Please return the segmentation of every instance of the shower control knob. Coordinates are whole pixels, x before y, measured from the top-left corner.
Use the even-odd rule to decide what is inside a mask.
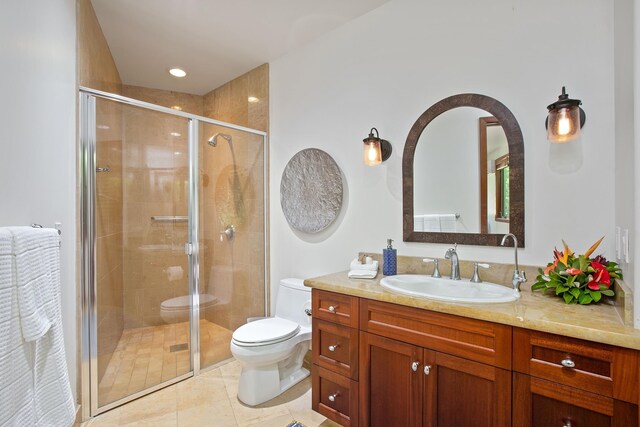
[[[337,308],[336,306],[331,305],[328,307],[328,311],[331,311],[329,312],[335,313]]]
[[[333,352],[340,346],[337,344],[335,345],[329,345],[328,348],[329,351]]]

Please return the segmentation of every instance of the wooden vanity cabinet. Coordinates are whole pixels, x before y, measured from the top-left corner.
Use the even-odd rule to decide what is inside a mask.
[[[360,420],[362,426],[384,426],[395,425],[418,426],[456,426],[505,427],[511,425],[511,371],[493,365],[497,364],[510,367],[511,332],[509,327],[386,303],[361,299],[360,308]]]
[[[312,294],[312,409],[345,427],[359,426],[358,415],[359,396],[358,377],[359,344],[358,317],[359,298],[313,289]]]
[[[360,397],[360,419],[363,426],[382,427],[394,425],[413,426],[458,426],[501,427],[511,425],[510,407],[511,395],[511,371],[471,361],[365,332],[361,332],[360,339],[361,366]]]
[[[638,389],[640,365],[637,351],[608,345],[394,304],[313,289],[313,409],[344,426],[402,426],[545,427],[549,426],[586,427],[638,427]]]
[[[514,364],[513,385],[513,425],[526,427],[537,426],[553,426],[624,427],[638,426],[638,351],[536,331],[514,328],[513,360]]]

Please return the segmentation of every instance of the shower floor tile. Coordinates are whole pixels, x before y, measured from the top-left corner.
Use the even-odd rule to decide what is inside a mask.
[[[99,407],[137,392],[184,374],[191,371],[189,329],[189,322],[124,330],[123,333],[99,384]],[[206,320],[200,320],[201,347],[201,369],[232,357],[229,346],[233,332]]]

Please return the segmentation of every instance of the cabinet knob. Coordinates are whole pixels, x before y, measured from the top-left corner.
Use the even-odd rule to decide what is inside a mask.
[[[416,372],[418,369],[420,363],[416,361],[417,362],[413,362],[411,366],[412,371]]]
[[[334,402],[335,402],[337,397],[339,396],[339,392],[337,392],[328,396],[329,401]]]
[[[329,345],[328,348],[329,351],[334,352],[339,346],[339,344],[335,344],[337,345]]]
[[[566,367],[567,368],[574,368],[575,366],[575,362],[568,357],[561,361],[562,366]]]
[[[424,370],[424,374],[428,376],[430,374],[431,366],[432,365],[425,365]]]
[[[330,305],[328,308],[328,312],[329,311],[333,313],[335,313],[337,308],[337,306]]]

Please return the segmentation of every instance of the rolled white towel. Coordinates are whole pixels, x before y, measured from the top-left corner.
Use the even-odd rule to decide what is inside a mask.
[[[374,279],[377,275],[378,271],[376,270],[351,270],[348,274],[348,278],[367,279]]]
[[[378,262],[377,260],[373,260],[371,264],[361,264],[359,263],[357,258],[353,260],[352,260],[350,264],[350,270],[370,270],[377,271],[378,269]]]

